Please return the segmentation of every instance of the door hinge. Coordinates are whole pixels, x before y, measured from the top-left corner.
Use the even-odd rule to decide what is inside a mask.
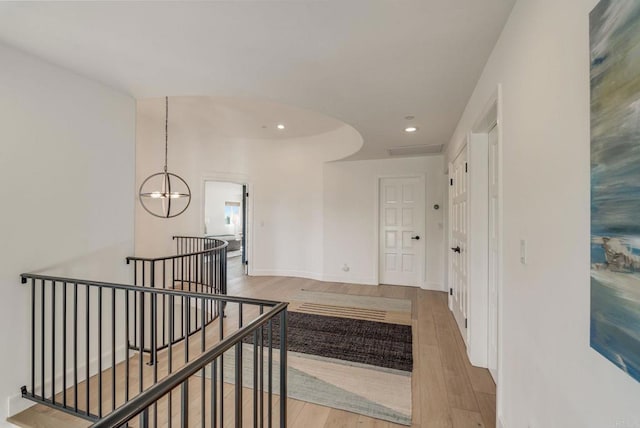
[[[468,321],[466,317],[465,320],[465,329],[468,328]]]
[[[244,264],[247,265],[249,264],[249,261],[247,260],[245,260]]]
[[[468,171],[468,164],[469,163],[465,162],[465,173],[469,172]]]
[[[453,178],[451,178],[450,181],[450,186],[453,186]]]
[[[450,287],[449,294],[450,295],[452,296],[453,294],[453,289],[451,288]]]
[[[249,198],[247,197],[249,197],[249,193],[247,192],[245,195],[245,197]]]

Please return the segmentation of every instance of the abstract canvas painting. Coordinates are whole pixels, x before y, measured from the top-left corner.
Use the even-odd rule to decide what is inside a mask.
[[[591,145],[591,319],[590,342],[592,347],[635,379],[640,381],[640,0],[602,0],[590,14]]]

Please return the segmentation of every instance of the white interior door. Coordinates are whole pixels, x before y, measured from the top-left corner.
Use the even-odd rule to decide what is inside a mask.
[[[498,139],[498,127],[494,126],[488,134],[489,168],[488,193],[489,202],[488,261],[488,368],[496,383],[498,382],[498,293],[500,269],[499,262],[500,239],[499,192],[499,162]]]
[[[420,286],[423,282],[425,259],[425,241],[424,237],[425,213],[424,203],[425,189],[424,179],[419,176],[409,178],[384,178],[380,180],[380,241],[379,256],[380,274],[379,283],[384,284],[414,286]]]
[[[451,309],[465,341],[467,342],[466,324],[467,320],[469,291],[468,286],[468,216],[468,197],[467,150],[465,146],[450,167],[450,241],[451,249],[449,259],[450,281],[450,301]]]

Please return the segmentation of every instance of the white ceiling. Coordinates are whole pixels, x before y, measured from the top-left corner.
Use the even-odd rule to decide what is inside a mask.
[[[228,97],[188,96],[186,97],[169,97],[169,126],[170,130],[173,122],[182,122],[180,115],[198,113],[206,124],[210,135],[249,139],[265,139],[276,140],[309,137],[334,131],[347,125],[337,119],[326,116],[311,110],[297,108],[287,105],[250,98]],[[162,108],[159,116],[155,119],[163,130],[165,116],[164,99],[149,99],[145,101],[157,102]],[[277,128],[278,123],[286,126],[282,130]]]
[[[363,135],[364,146],[352,159],[388,158],[388,147],[447,143],[515,0],[404,0],[246,1],[203,2],[0,2],[0,41],[120,89],[138,98],[178,95],[199,95],[252,98],[313,110],[351,125]],[[402,130],[409,123],[419,126],[418,133],[406,134]],[[274,118],[254,112],[256,122]],[[406,115],[416,116],[407,122]]]

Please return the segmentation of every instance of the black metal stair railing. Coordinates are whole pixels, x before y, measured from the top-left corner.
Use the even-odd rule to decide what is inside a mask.
[[[131,256],[126,259],[127,264],[133,264],[134,285],[151,288],[177,290],[215,295],[226,294],[226,283],[227,242],[219,239],[202,237],[174,236],[176,243],[176,255],[152,258]],[[202,327],[201,321],[208,325],[220,315],[219,308],[210,302],[204,321],[197,317],[193,308],[187,316],[186,299],[174,299],[172,304],[177,307],[170,309],[179,313],[172,323],[174,330],[172,337],[168,336],[169,314],[169,300],[163,297],[159,302],[139,302],[136,295],[132,297],[133,323],[137,323],[139,318],[144,318],[146,329],[139,331],[133,331],[129,346],[133,350],[141,350],[149,355],[149,364],[155,363],[157,352],[183,340],[188,336],[197,333]]]
[[[243,347],[251,347],[253,376],[252,392],[253,426],[272,426],[274,371],[277,356],[273,351],[274,334],[271,319],[280,315],[281,330],[274,333],[281,337],[279,356],[280,397],[286,397],[286,303],[164,288],[117,284],[23,273],[21,281],[30,287],[31,343],[31,360],[30,383],[22,388],[23,397],[95,422],[97,427],[121,426],[139,415],[140,426],[170,426],[175,422],[184,426],[222,426],[233,417],[225,414],[225,396],[234,387],[233,402],[235,426],[242,426],[243,412],[243,369],[247,364],[243,356]],[[132,350],[130,340],[135,331],[142,338],[152,321],[154,329],[159,329],[158,316],[140,316],[143,309],[151,308],[152,313],[157,313],[159,307],[165,307],[167,323],[165,348],[154,353],[154,365],[147,364],[141,353]],[[184,333],[179,318],[185,323],[197,318],[199,329],[193,334],[185,334],[180,342],[175,339]],[[281,399],[278,407],[279,425],[284,428],[286,422],[286,399]],[[235,352],[233,367],[225,366],[224,352],[232,348]],[[216,323],[207,322],[213,314],[221,314],[224,310],[227,317],[218,317]],[[253,334],[253,344],[243,344],[242,339]],[[198,403],[199,411],[190,415],[189,408]]]
[[[115,428],[124,427],[135,418],[139,417],[138,426],[142,428],[163,426],[171,427],[174,422],[181,427],[198,426],[225,427],[224,402],[224,352],[235,348],[234,369],[234,427],[243,427],[243,339],[253,335],[253,373],[251,411],[252,427],[274,426],[273,403],[273,338],[272,320],[276,317],[280,317],[280,346],[282,350],[279,357],[279,389],[278,393],[281,398],[278,406],[277,425],[282,428],[286,427],[287,413],[287,391],[287,303],[279,303],[223,340],[219,344],[203,353],[196,359],[170,375],[107,416],[91,426],[91,428]],[[193,390],[198,388],[199,383],[200,389],[196,395],[199,411],[195,418],[190,416],[189,408],[194,406]],[[174,393],[180,397],[179,412],[176,419],[172,414],[172,397]],[[264,361],[265,333],[268,342],[267,379],[264,378]],[[158,405],[163,405],[167,415],[158,415]],[[205,385],[206,371],[209,367],[209,386]],[[268,396],[265,405],[265,392]]]

